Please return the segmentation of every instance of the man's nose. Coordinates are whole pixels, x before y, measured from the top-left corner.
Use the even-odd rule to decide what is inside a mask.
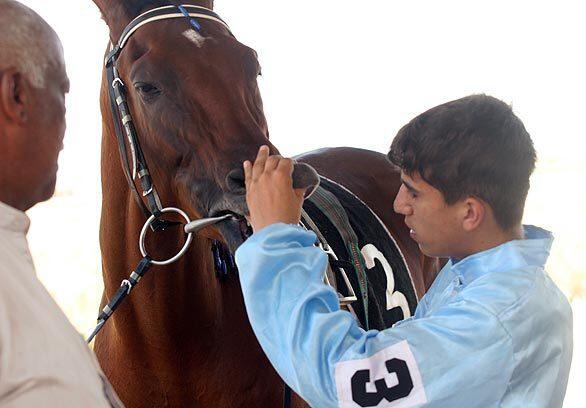
[[[401,185],[393,204],[394,210],[396,212],[403,215],[408,215],[412,212],[412,208],[408,201],[408,198],[406,188],[404,185]]]

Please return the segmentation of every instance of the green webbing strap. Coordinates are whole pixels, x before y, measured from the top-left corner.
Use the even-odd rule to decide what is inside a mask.
[[[365,269],[365,263],[359,247],[357,236],[350,224],[348,217],[340,202],[334,194],[326,190],[320,186],[315,191],[308,199],[324,214],[336,228],[340,234],[347,247],[353,267],[358,279],[365,316],[365,329],[369,331],[368,296],[368,287]]]

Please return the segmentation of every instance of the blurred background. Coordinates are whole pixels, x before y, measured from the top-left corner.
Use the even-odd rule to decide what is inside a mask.
[[[344,0],[320,0],[302,8],[299,3],[264,0],[215,0],[215,9],[229,24],[239,40],[257,50],[264,73],[259,80],[273,143],[287,156],[326,146],[355,146],[385,152],[399,128],[417,114],[440,103],[474,93],[488,93],[511,104],[533,137],[539,158],[527,204],[524,222],[550,229],[556,237],[547,270],[572,303],[575,323],[574,358],[565,407],[583,407],[585,399],[579,387],[586,377],[586,268],[581,257],[586,255],[586,218],[580,213],[586,203],[586,133],[583,125],[586,63],[583,50],[586,33],[580,1],[426,1],[392,2],[387,0],[352,2]],[[87,335],[94,326],[102,291],[98,234],[101,198],[99,167],[101,120],[98,103],[103,54],[107,46],[108,30],[91,0],[20,0],[43,16],[56,29],[64,45],[71,87],[67,102],[68,128],[61,157],[56,197],[30,210],[32,222],[29,238],[39,277],[80,332]]]

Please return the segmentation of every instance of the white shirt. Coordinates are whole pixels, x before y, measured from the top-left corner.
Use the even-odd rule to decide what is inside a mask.
[[[30,223],[26,214],[0,202],[0,407],[116,407],[122,405],[104,376],[94,355],[38,279],[36,275],[26,236]]]

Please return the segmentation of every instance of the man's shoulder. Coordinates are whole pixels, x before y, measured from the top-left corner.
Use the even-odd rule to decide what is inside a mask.
[[[572,318],[571,308],[567,299],[542,268],[528,267],[513,269],[505,273],[488,274],[476,280],[463,290],[461,294],[463,300],[476,303],[496,317],[509,333],[515,337],[514,333],[518,333],[523,326],[523,322],[531,321],[534,330],[540,327],[548,327],[561,324],[566,325]]]
[[[465,286],[461,293],[461,297],[466,301],[475,302],[479,304],[496,316],[501,316],[509,310],[520,306],[534,296],[536,288],[543,286],[544,273],[537,268],[523,267],[525,268],[511,269],[505,273],[501,272],[497,273],[489,273],[482,276]]]

